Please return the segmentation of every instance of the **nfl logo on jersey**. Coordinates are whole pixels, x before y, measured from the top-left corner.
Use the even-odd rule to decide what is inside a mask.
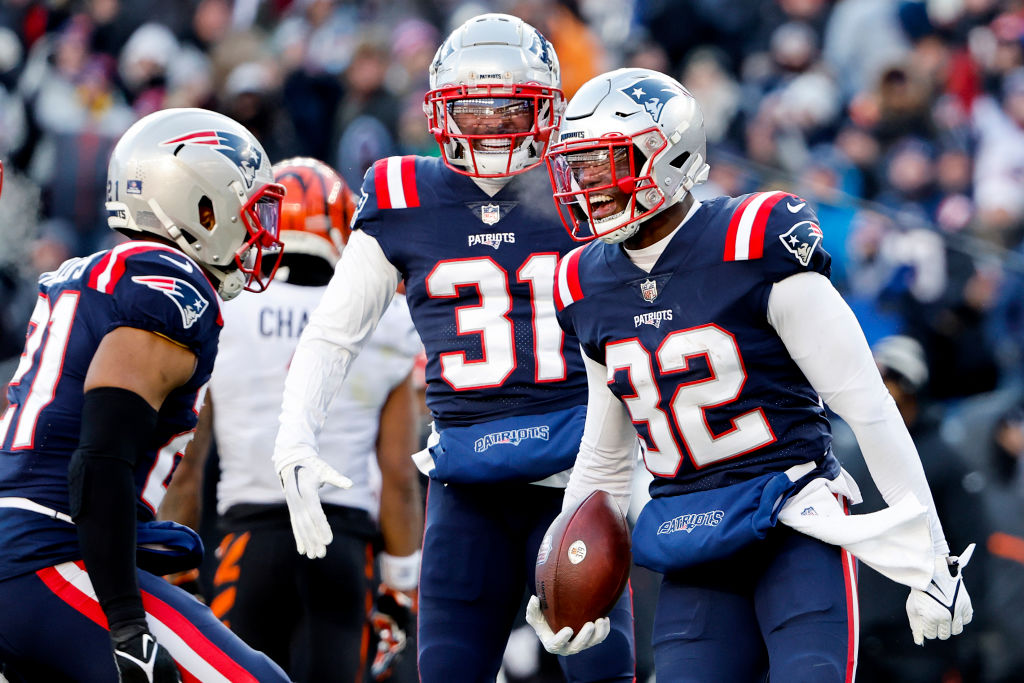
[[[648,279],[641,283],[640,287],[642,296],[645,301],[651,302],[655,300],[658,294],[657,287],[657,283],[650,279]]]
[[[481,207],[481,219],[484,224],[489,225],[495,225],[500,219],[500,207],[496,204],[488,204]]]

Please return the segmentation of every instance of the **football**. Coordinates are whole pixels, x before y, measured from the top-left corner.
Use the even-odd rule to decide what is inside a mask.
[[[598,489],[592,493],[577,506],[563,511],[550,525],[539,547],[536,568],[535,587],[543,615],[554,633],[569,625],[576,634],[584,623],[606,616],[618,600],[628,580],[631,563],[631,540],[627,522],[611,495]]]

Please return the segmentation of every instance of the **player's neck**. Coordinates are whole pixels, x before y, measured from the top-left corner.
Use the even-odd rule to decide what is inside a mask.
[[[512,176],[505,176],[503,177],[496,177],[482,178],[472,177],[473,182],[484,192],[489,196],[492,197],[505,187],[512,178]]]
[[[656,243],[668,235],[680,225],[692,206],[694,201],[693,195],[688,193],[683,200],[650,219],[642,223],[637,233],[625,241],[623,245],[626,249],[633,250],[643,249]]]

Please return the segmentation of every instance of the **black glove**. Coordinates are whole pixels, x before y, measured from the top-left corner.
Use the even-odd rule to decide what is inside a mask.
[[[371,673],[375,681],[383,681],[392,675],[392,668],[400,654],[406,647],[408,630],[412,625],[416,607],[415,598],[407,593],[395,590],[385,584],[381,584],[373,611],[370,616],[371,623],[378,638],[377,651],[371,666]]]
[[[156,640],[143,625],[131,624],[111,631],[110,635],[114,648],[114,657],[118,670],[120,683],[181,683],[180,675],[172,657]]]

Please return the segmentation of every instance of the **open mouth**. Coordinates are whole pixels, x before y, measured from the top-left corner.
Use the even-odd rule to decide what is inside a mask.
[[[622,211],[624,207],[612,194],[593,194],[589,199],[590,203],[590,211],[591,217],[594,221],[598,221],[609,218],[616,215]]]
[[[507,154],[512,148],[512,143],[510,139],[506,138],[485,138],[473,140],[473,147],[476,152],[488,154]]]

